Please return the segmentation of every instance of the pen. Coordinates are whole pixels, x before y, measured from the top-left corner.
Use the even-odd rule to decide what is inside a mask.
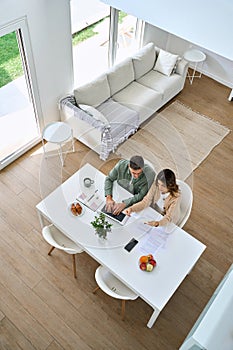
[[[87,202],[89,202],[95,195],[95,194],[98,190],[99,189],[95,190],[94,194],[89,198]]]

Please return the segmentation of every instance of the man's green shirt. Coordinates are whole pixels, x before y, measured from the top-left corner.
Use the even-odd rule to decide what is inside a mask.
[[[113,183],[115,180],[121,186],[133,194],[133,197],[122,200],[125,204],[127,208],[128,207],[135,203],[140,202],[147,193],[153,182],[155,177],[155,173],[153,169],[149,165],[145,164],[143,170],[143,171],[137,179],[132,177],[129,168],[129,160],[120,160],[110,172],[106,178],[105,183],[105,196],[112,195]]]

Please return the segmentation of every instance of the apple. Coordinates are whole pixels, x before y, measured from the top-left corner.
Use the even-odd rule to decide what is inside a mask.
[[[141,264],[140,262],[140,266],[139,264],[141,270],[146,270],[147,268],[147,264],[143,262]]]
[[[146,271],[151,272],[152,271],[154,266],[152,264],[148,263],[147,262]]]
[[[153,255],[152,254],[148,254],[147,256],[148,260],[153,260]]]
[[[154,266],[152,267],[156,266],[156,261],[153,259],[151,259],[151,261],[150,259],[148,263],[152,265]]]

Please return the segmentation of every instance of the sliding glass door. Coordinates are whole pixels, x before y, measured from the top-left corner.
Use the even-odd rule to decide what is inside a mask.
[[[19,25],[13,31],[11,26],[2,30],[0,29],[0,170],[14,160],[39,141],[39,131],[34,98],[29,69],[22,30]]]
[[[71,0],[71,19],[72,25],[74,81],[75,86],[85,83],[93,79],[93,77],[100,75],[116,62],[121,60],[128,56],[135,51],[141,46],[141,40],[143,33],[143,22],[134,17],[102,3],[98,0],[86,0],[84,3],[83,0]]]

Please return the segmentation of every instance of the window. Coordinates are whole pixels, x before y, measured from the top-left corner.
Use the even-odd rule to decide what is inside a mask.
[[[28,62],[25,48],[25,44],[23,36],[24,29],[26,28],[24,20],[18,22],[0,29],[0,137],[1,141],[0,146],[0,170],[21,155],[38,142],[39,138],[38,120],[36,114],[35,104]]]
[[[123,59],[138,49],[141,45],[141,39],[143,31],[143,22],[134,17],[104,4],[97,0],[87,0],[84,2],[81,0],[71,0],[71,18],[72,24],[73,48],[74,85],[77,86],[89,81],[94,77],[100,75],[116,62]]]

